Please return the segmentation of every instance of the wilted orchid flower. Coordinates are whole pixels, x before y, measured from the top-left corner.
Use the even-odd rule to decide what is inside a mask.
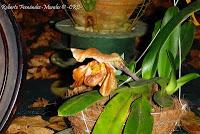
[[[89,62],[87,65],[83,65],[73,70],[73,78],[75,81],[73,84],[73,86],[77,87],[82,85],[82,84],[86,85],[90,87],[94,87],[98,85],[100,86],[100,88],[99,92],[100,92],[102,96],[108,96],[112,90],[116,89],[117,87],[117,82],[115,76],[115,69],[108,64],[104,63],[100,63],[100,62],[94,60],[94,61]]]
[[[124,61],[120,56],[120,55],[116,53],[108,54],[101,53],[100,51],[95,48],[90,48],[86,50],[77,49],[75,48],[71,48],[72,53],[74,58],[79,62],[83,62],[86,58],[91,58],[95,60],[91,62],[86,65],[81,66],[73,71],[73,77],[75,81],[73,85],[75,86],[79,86],[83,84],[87,85],[88,86],[93,87],[97,85],[101,86],[100,89],[100,93],[104,96],[108,96],[113,89],[117,88],[117,82],[115,77],[115,73],[116,69],[122,70],[123,71],[127,74],[131,76],[134,80],[138,80],[138,78],[136,75],[129,71],[129,69],[125,66]]]

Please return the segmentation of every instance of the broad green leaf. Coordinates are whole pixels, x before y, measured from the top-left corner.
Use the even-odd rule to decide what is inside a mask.
[[[174,6],[173,7],[169,7],[165,13],[165,14],[162,21],[161,28],[165,26],[174,16],[178,14],[179,10],[178,7]]]
[[[181,48],[181,60],[184,61],[185,59],[185,58],[189,52],[190,48],[191,49],[194,37],[195,31],[195,27],[192,22],[185,22],[181,27],[181,34],[180,38]],[[177,56],[176,59],[176,66],[179,67],[179,56]]]
[[[163,79],[159,77],[156,77],[148,80],[146,80],[134,81],[129,83],[130,87],[134,87],[132,88],[136,87],[135,88],[147,85],[150,85],[154,83],[154,82],[158,82],[156,81]]]
[[[153,97],[154,100],[159,106],[164,107],[171,107],[173,104],[173,100],[172,96],[167,94],[164,90],[160,90],[156,92]]]
[[[146,79],[152,78],[152,77],[155,73],[155,69],[152,68],[156,65],[157,65],[157,61],[156,60],[158,56],[158,53],[163,44],[167,41],[170,36],[179,24],[180,24],[186,19],[194,12],[200,10],[200,2],[196,1],[197,2],[194,2],[187,7],[180,11],[177,16],[173,17],[161,30],[154,40],[153,41],[151,46],[143,61],[142,68],[142,77]]]
[[[136,100],[132,103],[131,111],[128,118],[126,125],[125,124],[124,134],[151,134],[152,132],[153,122],[153,118],[150,113],[151,113],[151,106],[148,100],[144,97],[143,97]]]
[[[173,55],[175,57],[176,57],[178,49],[178,44],[180,36],[180,25],[176,27],[173,32],[162,46],[159,52],[158,65],[158,73],[159,77],[169,77],[171,69],[170,63],[169,62],[166,51],[170,51]],[[168,9],[164,17],[163,21],[162,26],[164,26],[169,22],[171,18],[177,15],[179,10],[177,7],[172,7]]]
[[[133,98],[131,94],[126,92],[124,92],[116,95],[106,106],[104,110],[97,121],[92,133],[95,134],[121,134],[121,133],[123,129],[124,123],[126,122],[127,114],[128,116],[130,106],[133,100]]]
[[[161,20],[160,20],[155,23],[154,30],[152,34],[152,39],[157,35],[161,27]]]
[[[81,0],[81,2],[86,12],[87,11],[92,11],[96,6],[96,0]]]
[[[169,78],[161,78],[161,79],[156,81],[156,83],[162,88],[160,89],[164,89],[167,85],[169,82]]]
[[[182,86],[192,80],[200,77],[200,75],[196,73],[189,73],[191,74],[187,74],[183,76],[177,80],[177,86],[173,92],[175,92]]]
[[[99,92],[95,90],[96,91],[92,91],[84,93],[80,95],[74,97],[68,100],[61,105],[58,110],[58,115],[61,116],[67,116],[75,114],[78,112],[79,112],[90,106],[102,98],[103,98],[99,93]]]
[[[126,87],[117,88],[119,89],[115,90],[115,93],[126,92],[128,92],[135,95],[139,95],[144,94],[142,95],[146,94],[149,94],[151,90],[151,86],[154,82],[157,83],[157,82],[162,80],[164,78],[160,78],[156,77],[157,78],[153,78],[148,80],[144,80],[136,81],[128,83],[130,87],[124,86]]]
[[[169,93],[169,95],[173,94],[173,90],[175,89],[177,85],[176,74],[176,67],[175,60],[171,52],[169,51],[167,51],[167,55],[171,65],[171,69],[172,68],[170,80],[168,84],[165,89],[168,95]]]

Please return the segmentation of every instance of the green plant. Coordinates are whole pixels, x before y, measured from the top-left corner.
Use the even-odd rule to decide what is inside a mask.
[[[152,103],[155,103],[161,107],[170,107],[173,103],[172,95],[183,85],[191,80],[199,77],[199,74],[194,73],[188,74],[177,79],[176,74],[177,69],[185,58],[192,44],[195,28],[191,22],[184,22],[190,15],[192,13],[200,9],[200,2],[197,1],[180,11],[177,7],[170,7],[166,12],[163,20],[156,23],[149,49],[144,58],[141,69],[142,70],[135,73],[135,61],[128,65],[129,69],[128,74],[135,74],[139,79],[132,80],[129,75],[120,74],[117,78],[120,85],[118,88],[110,93],[110,98],[103,111],[97,121],[92,132],[95,134],[118,134],[123,132],[125,134],[148,134],[152,132],[153,122],[153,118],[151,114],[152,110]],[[81,111],[100,100],[106,97],[101,96],[97,90],[87,92],[69,99],[58,108],[58,116],[69,116]],[[152,84],[156,84],[160,86],[159,90],[152,94]],[[110,62],[114,67],[123,71],[125,69],[118,66],[119,62]],[[155,102],[149,101],[153,99]]]

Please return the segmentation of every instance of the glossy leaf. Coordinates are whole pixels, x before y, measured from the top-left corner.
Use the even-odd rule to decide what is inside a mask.
[[[115,93],[125,92],[129,92],[130,94],[139,95],[144,94],[142,95],[147,94],[151,91],[151,86],[153,83],[157,83],[157,82],[162,80],[164,78],[160,78],[156,77],[157,78],[153,78],[149,80],[143,80],[131,82],[129,84],[130,87],[124,86],[126,87],[117,88],[119,89],[115,90]]]
[[[160,90],[156,92],[153,97],[154,101],[161,107],[171,107],[173,104],[173,100],[172,96],[167,94],[164,90]]]
[[[144,97],[138,99],[133,102],[130,114],[127,121],[126,126],[125,124],[124,134],[151,134],[152,132],[153,122],[153,118],[150,113],[151,113],[151,106],[148,100]]]
[[[175,90],[172,92],[176,92],[178,89],[179,88],[185,84],[192,80],[200,77],[200,75],[196,73],[189,73],[191,74],[187,74],[183,76],[177,80],[177,86]]]
[[[161,27],[161,20],[160,20],[155,23],[154,30],[152,34],[152,39],[157,35]]]
[[[185,58],[189,52],[190,48],[191,49],[194,37],[195,31],[195,27],[192,22],[185,22],[181,27],[181,34],[180,38],[181,44],[181,60],[184,61],[185,59]],[[176,65],[178,68],[179,64],[179,56],[177,56],[176,59]]]
[[[95,8],[96,4],[96,0],[81,0],[83,6],[86,12],[87,11],[91,11]]]
[[[92,133],[95,134],[119,134],[121,133],[129,111],[130,106],[133,100],[132,96],[130,93],[124,92],[116,95],[106,106],[104,110],[97,121]]]
[[[169,94],[170,95],[174,93],[173,91],[176,87],[177,86],[176,75],[176,67],[175,60],[171,52],[169,51],[167,51],[167,55],[170,62],[171,68],[172,68],[170,80],[168,84],[165,89],[168,95]]]
[[[170,51],[174,57],[176,57],[178,49],[178,44],[180,36],[180,25],[176,27],[173,32],[162,46],[159,52],[158,65],[158,73],[159,77],[169,77],[171,69],[171,68],[166,51]],[[162,26],[164,26],[169,22],[171,18],[177,15],[179,10],[177,7],[172,7],[168,9],[163,20]]]
[[[78,112],[79,112],[90,106],[102,98],[102,97],[99,93],[99,92],[95,90],[96,91],[92,91],[84,93],[80,95],[74,97],[68,100],[61,105],[58,110],[58,115],[61,116],[67,116],[75,114]]]
[[[164,44],[176,28],[179,24],[180,24],[186,19],[190,16],[191,13],[196,11],[200,10],[200,2],[196,1],[197,2],[194,2],[190,5],[179,12],[177,16],[174,17],[164,26],[156,37],[154,41],[153,41],[151,46],[143,61],[142,68],[142,77],[146,79],[153,78],[151,77],[155,74],[155,70],[154,68],[156,64],[157,66],[157,62],[156,60],[158,56],[158,53],[163,44]]]

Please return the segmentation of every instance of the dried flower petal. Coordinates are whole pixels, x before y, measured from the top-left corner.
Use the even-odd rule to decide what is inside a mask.
[[[86,50],[77,49],[75,48],[71,48],[72,53],[74,58],[79,62],[83,62],[86,58],[92,58],[101,63],[107,63],[112,65],[117,68],[122,68],[123,65],[124,67],[124,62],[122,58],[121,58],[119,54],[115,53],[109,54],[111,55],[102,53],[100,51],[95,48],[90,48]]]
[[[73,78],[75,81],[73,85],[73,86],[77,87],[82,85],[84,81],[84,76],[88,67],[88,65],[83,65],[73,70]]]
[[[93,87],[97,85],[103,81],[105,77],[105,76],[107,73],[106,68],[104,63],[98,63],[97,61],[93,61],[88,64],[89,66],[86,72],[84,81],[85,85]]]
[[[108,73],[100,89],[100,92],[102,96],[106,96],[110,95],[110,92],[115,89],[117,88],[117,82],[115,76],[115,72],[112,70],[113,69],[107,66],[107,69]]]

